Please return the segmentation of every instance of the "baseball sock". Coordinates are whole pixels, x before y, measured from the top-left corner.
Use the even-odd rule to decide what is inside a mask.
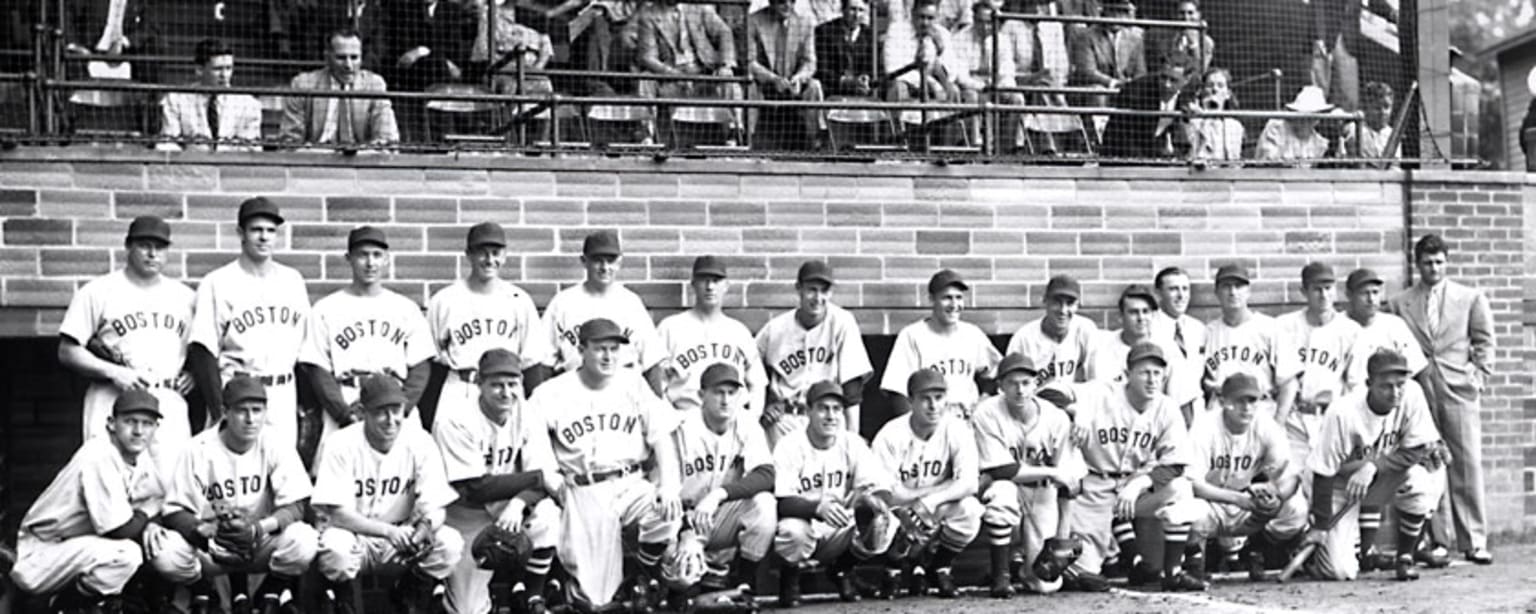
[[[1425,516],[1421,514],[1413,514],[1397,509],[1398,521],[1397,552],[1399,556],[1412,555],[1417,544],[1425,521]]]
[[[530,595],[542,595],[546,579],[551,567],[556,548],[548,547],[532,550],[525,566],[525,576],[523,581],[526,589]]]
[[[1133,522],[1127,519],[1115,520],[1112,526],[1112,533],[1119,546],[1119,566],[1127,575],[1134,569],[1137,557],[1137,550],[1135,542],[1135,532]]]
[[[736,586],[745,585],[751,590],[755,592],[760,569],[762,564],[762,559],[753,560],[739,554],[732,562],[728,581],[731,588]]]
[[[1163,569],[1164,577],[1174,577],[1181,573],[1185,549],[1189,537],[1190,525],[1185,524],[1169,525],[1164,527],[1165,539]]]
[[[960,550],[951,549],[950,545],[946,544],[941,544],[936,549],[930,560],[930,567],[934,570],[950,568],[964,547],[962,546]]]
[[[659,567],[659,563],[668,546],[665,542],[660,543],[641,543],[637,555],[637,560],[648,575],[652,577],[656,576],[655,570]]]
[[[1367,552],[1375,549],[1376,538],[1381,524],[1382,512],[1380,507],[1369,507],[1361,506],[1358,521],[1360,540],[1360,545],[1362,552]]]
[[[1009,566],[1011,555],[1010,546],[1006,544],[994,544],[989,547],[990,563],[990,571],[993,575],[993,585],[998,586],[1012,583],[1009,574]]]
[[[985,533],[991,546],[1009,546],[1012,542],[1013,528],[1008,526],[992,524],[985,524]]]

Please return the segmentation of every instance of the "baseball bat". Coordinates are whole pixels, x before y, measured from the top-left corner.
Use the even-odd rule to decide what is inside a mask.
[[[1307,543],[1295,552],[1279,575],[1278,581],[1285,584],[1310,558],[1317,548],[1317,543]],[[1333,514],[1329,519],[1326,526],[1321,528],[1326,531],[1331,530],[1344,515],[1359,505],[1359,499],[1348,503]]]

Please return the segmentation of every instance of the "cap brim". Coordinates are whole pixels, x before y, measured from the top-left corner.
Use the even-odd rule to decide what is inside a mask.
[[[612,335],[605,335],[589,337],[580,340],[584,342],[601,341],[612,340],[620,342],[622,344],[629,344],[629,339],[621,334],[614,334]]]
[[[1228,275],[1224,276],[1216,277],[1215,283],[1218,284],[1233,282],[1240,282],[1246,284],[1251,284],[1251,280],[1246,277],[1238,275]]]
[[[374,239],[359,239],[361,240],[352,241],[348,246],[349,251],[361,245],[370,245],[368,244],[376,245],[386,250],[390,249],[389,244],[385,241]]]
[[[173,241],[168,237],[152,234],[139,233],[141,234],[131,234],[127,236],[127,241],[148,240],[157,241],[164,245],[170,245]]]
[[[112,415],[124,415],[138,413],[149,414],[157,418],[163,418],[163,414],[158,409],[146,407],[132,407],[114,411]]]
[[[285,224],[285,219],[279,213],[261,211],[247,214],[239,219],[238,222],[243,225],[247,221],[253,218],[262,217],[268,218],[275,222],[276,224],[281,225]]]
[[[835,285],[835,281],[830,276],[818,274],[814,274],[803,277],[798,280],[801,283],[815,281],[819,281],[831,285]]]
[[[621,250],[614,248],[605,248],[597,248],[583,252],[583,256],[621,256],[622,254]]]

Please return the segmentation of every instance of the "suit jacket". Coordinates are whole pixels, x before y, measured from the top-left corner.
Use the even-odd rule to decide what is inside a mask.
[[[713,70],[723,66],[734,66],[737,62],[734,37],[728,25],[712,10],[702,5],[677,5],[682,11],[682,25],[687,29],[688,40],[692,42],[695,60],[703,68]],[[664,73],[668,67],[675,67],[679,52],[676,46],[681,39],[678,24],[670,15],[672,8],[652,3],[637,14],[639,66],[649,72]]]
[[[818,58],[816,54],[814,34],[815,30],[807,18],[797,13],[792,13],[787,20],[781,22],[770,7],[753,13],[750,17],[748,53],[748,68],[753,78],[758,81],[766,81],[775,76],[789,78],[797,75],[806,78],[813,77],[817,71]],[[785,34],[784,41],[785,47],[781,49],[779,34],[782,30]]]
[[[816,76],[831,95],[851,95],[852,91],[844,91],[839,84],[843,75],[870,75],[871,87],[878,88],[876,50],[878,43],[878,33],[867,26],[861,28],[853,41],[849,42],[845,36],[845,20],[841,17],[815,28],[814,37],[815,54],[817,61]]]
[[[1112,115],[1106,125],[1103,136],[1102,153],[1109,156],[1124,157],[1160,157],[1166,154],[1161,137],[1156,139],[1156,130],[1161,118],[1153,116]],[[1157,75],[1148,75],[1132,81],[1124,86],[1114,100],[1114,108],[1149,111],[1160,110],[1162,102],[1160,79]],[[1164,132],[1170,137],[1176,135],[1181,120],[1175,120]]]
[[[334,104],[348,104],[354,133],[359,144],[374,143],[393,143],[399,141],[399,132],[391,102],[387,99],[348,99],[317,97],[292,97],[284,99],[284,110],[280,128],[281,140],[303,143],[318,143],[324,133],[329,107]],[[340,88],[325,68],[296,75],[289,86],[295,89],[336,90]],[[385,81],[377,74],[364,70],[356,74],[353,88],[360,91],[387,91]],[[338,109],[338,122],[342,116],[342,110]]]
[[[174,92],[166,95],[161,102],[161,136],[173,139],[184,138],[212,138],[207,115],[207,98],[204,94]],[[240,94],[220,94],[219,99],[219,138],[253,142],[244,145],[253,144],[261,138],[262,109],[260,103],[252,96]],[[219,144],[217,148],[221,150],[249,149],[245,146]],[[162,143],[164,149],[181,149],[178,145],[171,143]],[[195,149],[208,150],[208,145],[191,145]]]
[[[425,6],[418,0],[393,0],[384,5],[383,24],[387,57],[382,59],[381,66],[393,66],[401,55],[417,47],[426,47],[432,50],[431,58],[449,60],[462,67],[468,61],[470,48],[475,39],[477,21],[474,15],[457,2],[450,0],[439,0],[434,15],[429,15]]]
[[[1093,85],[1105,85],[1112,79],[1124,82],[1138,78],[1147,73],[1141,29],[1137,28],[1124,28],[1117,40],[1112,41],[1106,28],[1092,27],[1080,31],[1078,35],[1070,37],[1074,83]]]
[[[1389,308],[1407,322],[1430,362],[1430,375],[1436,380],[1436,396],[1443,402],[1475,403],[1491,364],[1493,349],[1493,318],[1488,301],[1480,291],[1447,279],[1438,325],[1431,330],[1428,318],[1430,288],[1421,283],[1415,285],[1389,300]]]

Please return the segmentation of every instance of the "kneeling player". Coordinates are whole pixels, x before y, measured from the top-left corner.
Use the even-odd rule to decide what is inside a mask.
[[[916,567],[933,571],[932,582],[942,598],[958,597],[958,589],[952,576],[952,563],[980,532],[983,509],[976,496],[978,465],[975,436],[958,412],[948,412],[946,376],[934,369],[920,369],[908,376],[906,391],[911,413],[894,418],[881,429],[874,440],[873,451],[882,468],[897,478],[891,489],[891,502],[909,521],[903,523],[911,547],[907,553],[886,553],[892,568],[888,569],[880,592],[888,598],[896,596],[902,571],[912,574],[910,584],[915,595],[925,594],[924,576],[914,573]],[[923,530],[927,535],[912,535],[913,524],[936,525],[937,534]],[[926,537],[933,537],[937,543],[930,544]]]
[[[168,485],[165,524],[176,531],[156,555],[156,567],[171,570],[166,576],[174,582],[194,585],[193,594],[204,599],[215,599],[209,579],[220,574],[266,573],[266,578],[256,594],[264,607],[288,605],[297,592],[297,581],[317,555],[318,533],[302,521],[305,502],[311,496],[312,484],[293,445],[263,437],[267,405],[264,385],[250,376],[237,376],[226,383],[222,394],[225,413],[219,427],[199,433],[181,454]],[[245,599],[247,595],[235,594],[234,599]]]
[[[495,603],[515,602],[524,613],[537,614],[545,609],[543,590],[558,541],[559,509],[547,495],[546,484],[553,481],[554,461],[548,437],[523,402],[522,359],[510,351],[498,348],[485,351],[477,363],[478,411],[441,413],[432,430],[443,459],[446,476],[459,498],[446,509],[445,525],[459,532],[465,542],[478,545],[484,540],[525,536],[529,545],[520,579],[524,589],[522,596],[488,593],[494,575],[515,573],[516,560],[480,559],[480,553],[462,557],[447,580],[447,610],[457,614],[486,614]]]
[[[1432,420],[1422,390],[1409,379],[1410,370],[1402,354],[1384,349],[1368,358],[1366,387],[1356,389],[1330,405],[1307,463],[1314,476],[1311,527],[1305,541],[1319,545],[1311,561],[1313,574],[1327,579],[1352,580],[1360,573],[1362,561],[1374,568],[1375,550],[1373,546],[1380,523],[1382,504],[1393,503],[1398,519],[1397,554],[1394,564],[1398,580],[1414,580],[1419,576],[1413,554],[1427,514],[1432,511],[1442,495],[1445,482],[1443,470],[1448,457]]]
[[[317,565],[343,613],[353,604],[353,581],[361,573],[398,562],[407,568],[393,589],[390,601],[416,612],[431,610],[446,592],[440,582],[450,574],[463,552],[462,536],[444,525],[444,507],[456,498],[444,475],[442,458],[430,437],[423,429],[405,428],[406,399],[397,380],[388,376],[368,376],[361,385],[362,421],[338,430],[328,439],[318,466],[313,504],[322,527]]]
[[[852,602],[861,599],[853,578],[853,568],[859,561],[883,554],[889,546],[895,527],[889,508],[890,479],[861,438],[844,430],[844,413],[847,402],[841,384],[828,380],[813,384],[807,395],[809,421],[806,429],[787,435],[774,450],[775,484],[779,516],[773,547],[785,564],[781,570],[779,605],[788,608],[800,605],[800,567],[811,559],[830,564],[828,572],[842,600]]]
[[[1300,491],[1298,470],[1289,463],[1289,445],[1286,433],[1259,404],[1264,395],[1255,378],[1242,372],[1228,376],[1221,389],[1222,413],[1197,415],[1190,434],[1192,452],[1189,473],[1195,496],[1207,504],[1203,514],[1194,524],[1186,566],[1189,572],[1201,577],[1203,556],[1196,556],[1207,539],[1227,537],[1245,538],[1251,580],[1261,580],[1267,565],[1265,554],[1272,545],[1285,544],[1300,535],[1306,524],[1306,499]]]
[[[991,596],[1004,599],[1014,594],[1010,569],[1014,532],[1021,528],[1023,560],[1036,561],[1045,552],[1081,550],[1070,536],[1071,495],[1082,479],[1082,462],[1071,437],[1072,419],[1057,406],[1034,397],[1038,373],[1032,361],[1025,354],[1015,353],[1005,356],[998,368],[999,395],[980,402],[972,419],[983,483],[984,520],[990,552]],[[1074,557],[1070,555],[1037,572],[1032,564],[1020,570],[1025,587],[1032,592],[1051,593],[1061,589],[1060,572]]]

